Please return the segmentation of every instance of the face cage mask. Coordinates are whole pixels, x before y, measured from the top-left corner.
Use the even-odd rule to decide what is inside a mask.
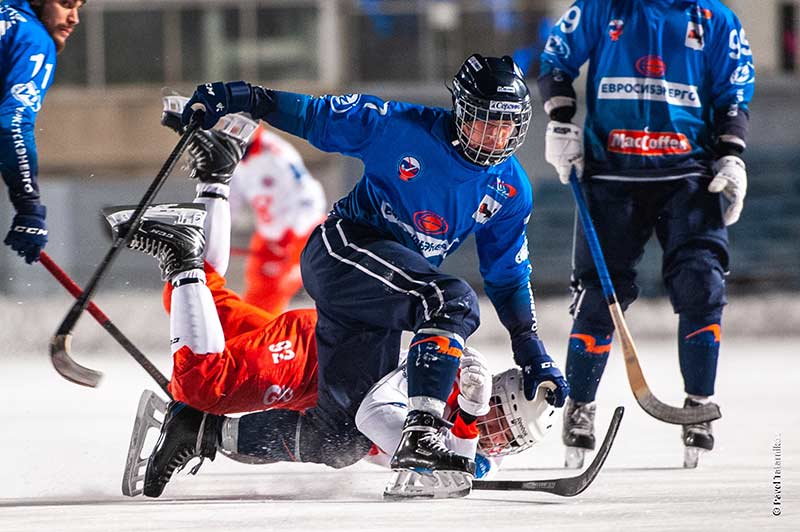
[[[490,398],[490,411],[484,416],[480,416],[477,421],[479,432],[478,450],[483,456],[492,457],[507,456],[523,452],[534,445],[523,438],[517,438],[513,426],[514,416],[505,415],[500,397],[495,395]],[[520,417],[516,422],[525,422]]]
[[[523,104],[523,109],[519,112],[489,112],[484,108],[462,98],[457,98],[454,105],[455,109],[455,125],[457,138],[464,156],[470,161],[482,166],[489,166],[498,164],[510,158],[523,143],[529,127],[532,112],[530,104]],[[470,137],[479,122],[484,123],[484,132],[490,121],[498,121],[514,123],[514,131],[509,135],[505,147],[496,149],[492,146],[484,145],[486,134],[480,145],[475,146],[470,143]]]

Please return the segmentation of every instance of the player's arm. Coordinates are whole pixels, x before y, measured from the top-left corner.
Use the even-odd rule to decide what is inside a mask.
[[[567,184],[571,167],[575,165],[579,178],[582,174],[583,162],[582,127],[571,123],[577,109],[577,99],[573,84],[579,73],[580,66],[585,63],[603,30],[601,23],[602,17],[601,8],[595,0],[578,0],[561,16],[552,29],[540,58],[541,64],[538,84],[545,111],[550,119],[546,129],[545,146],[545,158],[556,170],[561,181]]]
[[[198,86],[182,116],[183,123],[188,124],[195,109],[202,109],[204,113],[202,127],[206,129],[211,127],[224,115],[237,112],[247,112],[254,118],[264,120],[275,127],[306,140],[321,150],[359,157],[382,130],[388,118],[389,109],[386,103],[372,96],[354,94],[316,97],[291,92],[279,91],[252,85],[243,81],[209,83]]]
[[[5,82],[7,89],[0,103],[0,169],[16,214],[4,242],[30,263],[38,259],[41,250],[47,242],[46,209],[41,203],[37,178],[38,174],[38,158],[35,141],[35,121],[47,90],[52,82],[55,66],[55,48],[48,36],[47,42],[38,41],[24,31],[27,27],[18,23],[5,37],[11,44],[8,53],[8,72]]]
[[[712,166],[714,177],[709,186],[710,192],[721,192],[730,202],[723,215],[724,223],[729,226],[737,221],[742,211],[747,185],[746,166],[740,155],[745,151],[749,118],[748,105],[754,93],[755,72],[752,53],[745,31],[736,16],[732,12],[724,17],[720,17],[714,32],[719,34],[711,42],[708,72],[712,79],[712,147],[714,160]]]
[[[544,381],[551,381],[557,386],[553,398],[555,406],[563,406],[569,390],[568,384],[547,351],[538,334],[538,327],[532,288],[530,283],[531,265],[529,258],[526,231],[528,216],[532,206],[529,199],[525,202],[519,197],[520,205],[503,218],[499,218],[476,233],[476,241],[485,292],[495,308],[501,322],[509,332],[515,361],[523,370],[526,397],[531,401],[539,384]]]

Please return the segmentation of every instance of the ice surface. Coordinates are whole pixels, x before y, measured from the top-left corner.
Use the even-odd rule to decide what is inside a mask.
[[[702,457],[699,470],[683,470],[680,428],[657,422],[638,408],[629,390],[619,349],[615,349],[599,391],[598,427],[605,429],[615,404],[625,405],[627,414],[604,470],[586,492],[572,499],[537,493],[476,492],[464,500],[421,502],[382,502],[381,491],[389,473],[367,463],[338,471],[310,464],[242,465],[221,457],[206,463],[196,477],[182,475],[170,482],[162,499],[127,498],[121,495],[120,485],[128,439],[141,388],[157,389],[144,372],[115,347],[111,353],[75,353],[80,362],[105,371],[107,377],[98,389],[81,388],[58,377],[43,352],[4,357],[0,377],[0,449],[2,453],[0,492],[0,531],[108,531],[349,530],[640,530],[800,530],[800,484],[797,480],[800,434],[798,409],[800,374],[795,340],[737,339],[725,345],[719,371],[717,399],[723,410],[723,419],[715,424],[717,450]],[[680,405],[682,398],[677,362],[671,341],[639,341],[642,364],[655,394],[668,403]],[[500,478],[537,479],[572,474],[560,468],[563,458],[558,424],[545,442],[532,451],[509,460]],[[775,438],[781,438],[781,516],[773,516]],[[481,344],[495,371],[511,364],[504,348]]]

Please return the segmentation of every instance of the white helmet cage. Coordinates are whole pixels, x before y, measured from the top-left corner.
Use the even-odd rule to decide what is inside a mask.
[[[492,394],[489,413],[478,418],[479,439],[478,450],[483,455],[493,457],[510,455],[525,451],[543,439],[552,427],[555,409],[546,399],[548,390],[553,388],[548,381],[540,385],[532,402],[525,399],[522,372],[516,367],[493,376]]]
[[[491,166],[502,162],[511,157],[523,143],[529,128],[532,112],[531,97],[521,71],[508,55],[501,58],[483,57],[475,53],[467,59],[452,81],[452,87],[455,133],[461,152],[466,159],[481,166]],[[481,142],[476,145],[472,136],[476,129],[482,133],[490,121],[493,127],[497,127],[499,122],[514,125],[505,146],[495,147],[493,137],[484,134]]]

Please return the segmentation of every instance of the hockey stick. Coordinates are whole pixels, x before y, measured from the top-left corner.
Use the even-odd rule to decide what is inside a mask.
[[[521,481],[511,480],[485,481],[477,480],[473,481],[473,490],[529,491],[545,492],[564,497],[572,497],[581,493],[594,481],[607,458],[616,436],[624,413],[624,407],[618,406],[615,410],[603,441],[590,465],[579,475],[572,477],[544,480]]]
[[[171,397],[168,387],[168,380],[136,346],[119,330],[102,310],[89,300],[87,310],[106,331],[129,353],[155,381],[166,394]],[[41,263],[66,290],[75,298],[79,298],[83,292],[80,288],[58,264],[46,253],[42,252],[40,256]]]
[[[597,234],[577,177],[576,171],[573,166],[570,176],[570,183],[583,229],[602,287],[612,320],[620,338],[629,383],[636,400],[643,410],[653,417],[667,423],[683,425],[712,421],[721,418],[721,412],[717,404],[710,402],[698,407],[680,408],[667,405],[653,395],[645,379],[639,362],[636,348],[619,303],[607,268]]]
[[[51,360],[56,371],[66,379],[78,384],[96,388],[103,373],[82,366],[74,361],[70,355],[71,333],[81,315],[86,308],[100,281],[119,253],[131,240],[147,208],[164,183],[188,144],[190,139],[202,121],[202,111],[196,111],[190,123],[132,214],[129,229],[115,238],[111,247],[94,273],[83,293],[67,313],[50,342],[50,352]]]

